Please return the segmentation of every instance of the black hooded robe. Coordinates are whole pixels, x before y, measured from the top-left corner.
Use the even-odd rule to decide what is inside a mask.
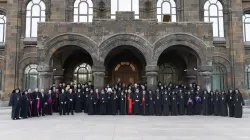
[[[12,106],[12,110],[11,117],[14,121],[14,119],[19,119],[20,115],[21,100],[21,94],[19,93],[15,93],[15,90],[14,90],[11,95],[9,103],[9,106]]]

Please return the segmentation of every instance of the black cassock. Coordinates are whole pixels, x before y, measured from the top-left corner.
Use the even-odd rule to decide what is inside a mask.
[[[220,97],[220,111],[219,115],[222,116],[228,116],[228,112],[226,99],[227,99],[225,94],[221,94]]]
[[[94,93],[93,93],[89,95],[88,106],[88,115],[95,115],[94,109],[95,99]]]
[[[154,104],[153,101],[154,103],[153,98],[152,92],[151,95],[149,92],[146,99],[147,111],[147,115],[154,115]]]
[[[134,115],[139,115],[140,113],[140,102],[139,93],[135,93],[133,97],[133,104],[134,102],[133,107]]]
[[[155,109],[155,113],[158,117],[159,116],[162,114],[162,108],[161,110],[162,105],[161,107],[162,103],[161,96],[159,92],[156,92],[155,97],[154,95]]]
[[[242,118],[242,106],[244,105],[244,101],[241,94],[240,93],[236,93],[234,96],[234,103],[233,101],[234,105],[234,114],[235,118]]]
[[[62,115],[62,114],[65,115],[66,113],[66,112],[65,108],[66,110],[65,106],[67,105],[66,98],[66,94],[65,93],[61,93],[60,95],[59,93],[59,104],[60,102],[59,110],[59,114]]]
[[[209,115],[213,115],[214,113],[214,94],[212,94],[210,93],[209,107]]]
[[[205,115],[209,115],[209,102],[210,98],[209,100],[209,94],[205,93],[204,92],[202,99],[202,114]]]
[[[38,115],[38,113],[40,105],[40,103],[38,107],[38,100],[37,99],[40,93],[38,92],[33,92],[32,95],[32,99],[31,97],[32,101],[32,110],[31,108],[32,113],[31,113],[33,117],[39,116]]]
[[[170,102],[168,94],[167,93],[162,96],[163,112],[164,117],[165,116],[169,116],[170,112],[169,110]]]
[[[107,97],[106,110],[106,114],[108,115],[112,115],[112,103],[111,94],[113,93],[109,92],[107,93]]]
[[[47,103],[46,101],[47,104],[45,106],[45,111],[47,115],[52,115],[53,109],[53,101],[51,95],[52,94],[48,94],[46,95],[47,97]]]
[[[202,99],[199,93],[197,93],[195,97],[195,115],[200,115],[201,114],[202,104]]]
[[[67,113],[69,116],[70,111],[73,116],[74,114],[74,110],[73,112],[74,108],[74,93],[73,92],[71,93],[68,92],[67,95]]]
[[[186,100],[187,105],[186,112],[187,115],[193,115],[194,110],[193,112],[193,106],[194,102],[193,95],[192,94],[188,94]]]
[[[112,93],[110,97],[111,97],[110,101],[111,103],[111,107],[112,111],[111,109],[111,115],[116,115],[117,111],[117,95],[113,93]]]
[[[30,105],[29,107],[30,103],[29,98],[27,94],[24,93],[22,96],[21,111],[20,116],[23,118],[27,118],[28,117],[30,113],[29,114],[30,110]]]
[[[88,113],[89,105],[89,103],[90,99],[89,101],[90,97],[88,96],[90,96],[88,91],[85,91],[85,95],[84,104],[84,113]]]
[[[183,92],[179,92],[178,99],[179,113],[179,115],[184,115],[185,113],[185,100]]]
[[[52,92],[51,94],[52,102],[53,112],[58,112],[58,100],[57,97],[58,99],[57,95],[58,96],[56,92]]]
[[[15,93],[15,90],[14,90],[11,95],[9,103],[9,106],[12,106],[12,110],[11,117],[14,121],[14,119],[19,119],[20,115],[21,100],[21,93]]]
[[[106,107],[107,101],[107,97],[105,93],[101,93],[100,96],[100,104],[99,102],[100,106],[100,115],[106,115],[106,111],[107,111]]]
[[[220,111],[220,107],[219,96],[220,95],[216,94],[214,96],[214,110],[213,114],[216,116],[218,116]]]
[[[125,115],[126,113],[126,96],[124,95],[120,95],[120,115]]]
[[[75,108],[75,112],[78,113],[82,112],[82,96],[81,92],[77,92],[76,95],[75,101],[76,103]]]
[[[228,95],[227,99],[228,98],[227,100],[228,102],[229,113],[229,117],[234,117],[234,99],[233,101],[234,97],[234,93],[232,91],[231,93],[228,93],[227,97]]]
[[[177,103],[177,95],[176,94],[172,92],[171,99],[171,114],[172,116],[176,116],[178,114]]]

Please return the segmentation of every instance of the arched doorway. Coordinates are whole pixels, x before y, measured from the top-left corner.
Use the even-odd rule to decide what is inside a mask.
[[[158,77],[158,81],[159,81],[165,84],[173,83],[177,84],[186,83],[186,84],[196,82],[197,80],[197,72],[199,61],[198,57],[195,51],[190,48],[186,46],[180,45],[176,45],[170,47],[163,51],[158,60],[159,72]]]
[[[144,78],[146,62],[143,55],[137,48],[130,46],[118,46],[110,51],[105,59],[106,75],[106,77],[105,82],[111,84],[117,84],[118,82],[122,82],[126,84],[141,83],[145,82]]]
[[[64,46],[57,50],[54,54],[52,58],[53,75],[55,77],[62,76],[61,82],[70,83],[68,82],[81,83],[87,83],[88,81],[92,81],[93,77],[92,72],[91,66],[92,68],[93,62],[91,56],[87,51],[80,47],[76,46]],[[54,83],[56,79],[54,77],[54,81]]]

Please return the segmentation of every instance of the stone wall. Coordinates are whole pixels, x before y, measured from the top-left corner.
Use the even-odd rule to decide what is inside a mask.
[[[16,87],[22,88],[23,84],[23,73],[25,66],[31,63],[38,63],[37,59],[40,55],[38,55],[36,46],[41,47],[52,38],[65,33],[76,33],[86,37],[93,41],[92,46],[99,48],[103,43],[108,45],[112,40],[122,38],[122,36],[114,37],[119,34],[132,34],[125,39],[135,40],[127,44],[134,45],[141,41],[150,48],[139,48],[151,51],[153,57],[155,42],[162,40],[163,42],[168,40],[163,38],[171,34],[185,33],[202,41],[208,48],[206,48],[208,58],[216,62],[227,62],[225,64],[228,69],[229,74],[229,85],[245,89],[244,76],[245,55],[250,56],[249,51],[244,49],[244,44],[242,34],[242,15],[243,9],[248,9],[250,6],[249,0],[235,1],[237,0],[221,0],[224,6],[225,39],[215,40],[212,36],[212,31],[211,24],[201,22],[203,14],[202,10],[203,4],[205,0],[178,0],[176,5],[177,9],[177,21],[185,21],[185,23],[174,23],[158,24],[155,19],[156,13],[155,5],[157,1],[149,0],[147,4],[145,1],[140,0],[140,20],[129,20],[122,17],[117,20],[104,20],[110,18],[110,0],[104,0],[105,6],[100,10],[100,0],[94,0],[94,15],[97,19],[90,23],[86,24],[80,23],[72,23],[72,6],[73,0],[44,0],[47,8],[46,13],[46,19],[47,23],[39,23],[39,37],[33,40],[25,38],[25,9],[26,5],[29,0],[0,0],[0,10],[6,11],[7,15],[7,31],[5,48],[0,50],[0,65],[4,70],[4,92],[9,93]],[[69,36],[63,36],[67,39],[71,40]],[[174,38],[178,38],[178,36],[171,36]],[[100,49],[94,49],[96,52]],[[100,60],[100,58],[95,59]]]

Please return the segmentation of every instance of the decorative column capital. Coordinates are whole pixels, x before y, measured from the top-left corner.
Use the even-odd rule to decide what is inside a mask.
[[[158,72],[146,72],[146,76],[158,76]]]
[[[145,71],[148,72],[158,72],[159,71],[159,67],[156,65],[148,65],[145,67]]]
[[[206,71],[202,71],[204,72],[199,72],[199,74],[200,76],[209,77],[212,75],[212,72]]]
[[[104,77],[105,76],[105,72],[93,72],[93,76],[97,76]]]
[[[92,70],[93,74],[95,72],[105,72],[105,66],[99,65],[96,65],[92,66]]]
[[[52,67],[45,65],[39,65],[37,69],[39,73],[40,72],[52,72],[53,71]]]
[[[213,70],[213,69],[212,65],[203,65],[199,67],[199,72],[212,72]]]

